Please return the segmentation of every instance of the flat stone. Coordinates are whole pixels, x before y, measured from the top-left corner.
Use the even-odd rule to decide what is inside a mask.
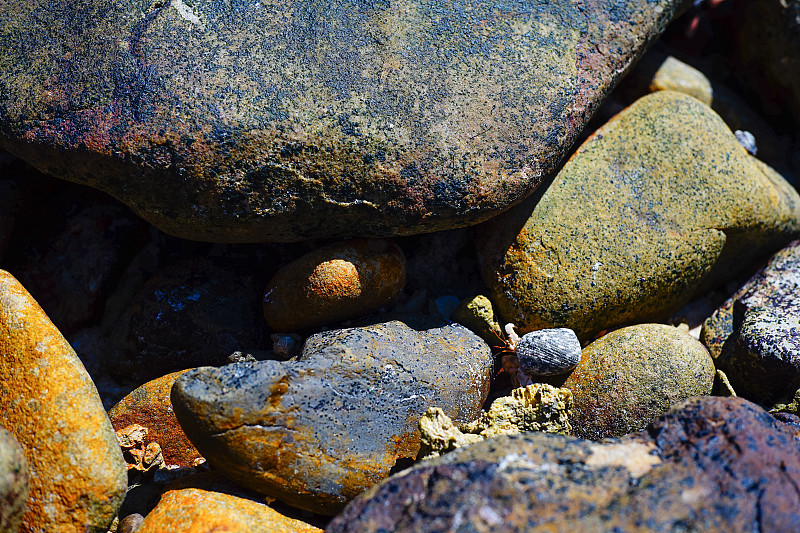
[[[684,2],[679,0],[555,2],[368,2],[348,0],[290,3],[273,1],[242,3],[133,0],[119,4],[108,0],[48,0],[34,8],[10,3],[0,18],[0,146],[50,174],[106,190],[166,232],[190,239],[235,242],[291,241],[315,237],[412,234],[464,226],[486,220],[529,194],[557,165],[600,102]]]
[[[754,276],[706,321],[701,332],[701,338],[715,358],[716,365],[725,372],[737,394],[767,406],[794,393],[800,386],[800,241],[795,241],[773,256],[768,265]]]
[[[0,271],[0,352],[0,411],[5,425],[24,448],[30,471],[30,486],[27,510],[23,517],[22,531],[77,533],[105,531],[115,516],[125,494],[127,479],[123,458],[112,427],[94,385],[73,350],[27,291],[8,272]]]
[[[641,324],[614,331],[593,342],[582,351],[580,363],[561,386],[573,392],[574,406],[570,419],[574,436],[596,440],[608,437],[619,437],[645,428],[651,421],[667,412],[671,405],[690,397],[711,394],[716,369],[709,354],[698,340],[678,328],[659,324]]]
[[[232,533],[256,531],[266,533],[322,533],[320,529],[298,520],[286,517],[265,504],[223,493],[192,488],[168,491],[164,494],[155,509],[146,516],[136,533],[160,533],[167,531],[201,533],[232,532]]]
[[[406,276],[404,253],[397,245],[388,241],[376,239],[372,240],[362,239],[331,244],[312,251],[282,267],[270,281],[264,293],[263,310],[267,322],[274,330],[287,332],[320,326],[358,317],[391,305],[398,298],[404,287]]]
[[[800,480],[800,444],[787,424],[780,423],[757,406],[739,398],[704,397],[687,400],[674,408],[645,431],[624,439],[596,443],[572,437],[542,433],[528,433],[489,439],[426,462],[393,476],[356,498],[325,530],[329,533],[355,532],[470,531],[602,531],[653,532],[692,531],[717,532],[792,531],[800,519],[800,496],[795,488]]]
[[[680,309],[691,297],[725,281],[760,257],[774,251],[800,232],[800,196],[781,176],[746,152],[726,125],[711,109],[690,96],[671,91],[660,91],[640,99],[588,138],[545,191],[481,227],[478,234],[478,251],[483,275],[499,314],[524,332],[542,328],[568,327],[585,341],[600,331],[633,322],[657,321]]]
[[[15,533],[20,526],[22,516],[25,511],[28,494],[29,474],[28,465],[23,449],[11,433],[0,426],[0,531],[8,533]]]
[[[174,414],[170,399],[170,393],[174,382],[186,371],[179,371],[161,377],[146,383],[127,395],[108,412],[115,431],[119,431],[133,424],[139,424],[148,429],[148,441],[156,442],[160,445],[166,464],[184,467],[194,467],[197,460],[201,458],[200,454],[185,435]]]
[[[177,379],[171,395],[176,416],[192,442],[214,468],[243,485],[299,508],[330,515],[338,512],[351,498],[388,476],[393,467],[417,456],[421,444],[417,423],[428,407],[437,406],[458,423],[476,419],[488,394],[493,362],[489,347],[467,329],[455,324],[436,327],[394,321],[370,326],[324,332],[308,338],[298,359],[289,362],[265,361],[191,370]]]

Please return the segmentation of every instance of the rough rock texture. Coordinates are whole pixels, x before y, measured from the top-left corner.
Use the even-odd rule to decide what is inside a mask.
[[[21,531],[42,533],[47,532],[80,533],[105,531],[115,516],[125,494],[127,483],[124,461],[112,428],[94,385],[74,352],[27,291],[8,272],[0,271],[0,377],[0,410],[4,423],[24,448],[30,471],[30,491]]]
[[[259,294],[261,289],[251,274],[225,265],[221,262],[198,258],[179,262],[169,267],[147,282],[135,297],[127,310],[117,322],[110,334],[114,351],[110,369],[118,379],[142,383],[174,371],[210,364],[224,364],[226,357],[235,351],[259,346],[267,341],[267,331],[261,316]]]
[[[415,457],[420,445],[417,422],[428,406],[438,406],[459,423],[475,419],[488,393],[493,363],[488,345],[460,325],[412,329],[400,321],[320,333],[309,338],[295,362],[264,361],[190,370],[176,381],[171,395],[176,416],[188,436],[211,465],[242,484],[294,506],[325,514],[336,514],[352,497],[386,477],[398,461]]]
[[[562,386],[572,391],[575,405],[570,420],[576,436],[597,440],[607,437],[619,437],[642,429],[655,418],[665,413],[673,404],[692,396],[711,394],[715,371],[711,357],[701,343],[680,329],[671,326],[658,324],[643,324],[613,331],[586,347],[581,354],[581,361]]]
[[[495,316],[491,302],[488,298],[482,295],[478,295],[468,300],[463,300],[453,313],[452,317],[454,321],[460,323],[474,332],[487,342],[490,346],[501,347],[504,341],[503,334]]]
[[[627,439],[597,443],[559,435],[528,433],[487,440],[424,463],[392,477],[358,497],[326,529],[327,533],[354,532],[537,531],[714,532],[780,532],[793,530],[800,519],[798,487],[800,479],[800,445],[787,424],[780,423],[758,407],[742,399],[707,397],[685,401],[653,424],[649,430]]]
[[[22,516],[25,511],[28,494],[29,474],[28,465],[23,449],[11,433],[0,426],[0,531],[7,533],[15,533],[19,528]]]
[[[332,244],[313,251],[282,267],[267,285],[263,300],[263,310],[267,323],[275,330],[284,332],[319,326],[357,317],[390,305],[396,300],[404,288],[406,276],[405,259],[402,250],[396,245],[386,240],[367,240],[363,239]]]
[[[795,241],[774,255],[767,266],[752,278],[705,322],[701,334],[701,338],[715,359],[716,364],[725,372],[737,394],[766,406],[795,392],[800,386],[800,241]]]
[[[51,174],[106,190],[168,233],[199,240],[234,241],[298,240],[314,236],[410,234],[456,227],[483,221],[529,193],[557,164],[606,93],[674,15],[680,0],[532,2],[336,1],[278,2],[180,1],[45,0],[33,7],[5,0],[0,17],[0,146]]]
[[[187,467],[195,466],[195,461],[200,458],[200,454],[184,434],[174,414],[170,400],[170,393],[175,380],[185,371],[179,371],[160,377],[141,386],[126,396],[108,412],[115,432],[135,423],[140,424],[149,430],[148,438],[160,445],[166,464]]]
[[[286,517],[264,504],[222,493],[190,488],[165,492],[155,509],[146,516],[137,533],[161,533],[165,531],[201,533],[229,532],[234,533],[259,532],[268,533],[320,533],[320,529],[298,520]]]
[[[544,193],[481,226],[478,247],[483,275],[500,315],[523,331],[554,327],[570,327],[582,340],[612,326],[663,318],[678,309],[695,294],[735,274],[761,255],[771,253],[800,232],[800,198],[795,190],[770,168],[748,155],[719,117],[709,108],[690,96],[670,91],[659,91],[637,101],[590,137],[564,167]]]

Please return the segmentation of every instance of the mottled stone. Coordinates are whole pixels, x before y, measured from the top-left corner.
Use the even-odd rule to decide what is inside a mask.
[[[286,517],[264,504],[222,493],[190,488],[186,489],[169,491],[164,494],[155,509],[146,516],[137,533],[160,533],[166,531],[201,533],[230,532],[232,533],[257,531],[267,533],[318,533],[322,530],[301,521]]]
[[[0,426],[0,531],[8,533],[15,533],[20,525],[22,516],[25,511],[28,494],[29,474],[28,465],[23,449],[11,433]]]
[[[325,530],[329,533],[485,531],[601,531],[652,532],[696,531],[724,533],[762,531],[781,532],[794,530],[800,518],[800,497],[796,489],[800,480],[800,443],[787,427],[756,406],[740,398],[703,397],[681,403],[643,432],[619,441],[592,442],[571,437],[541,433],[528,433],[491,439],[458,450],[399,473],[356,498]]]
[[[122,454],[95,387],[73,350],[27,291],[8,272],[0,271],[0,367],[0,411],[5,425],[24,448],[30,471],[30,490],[21,530],[27,532],[87,533],[105,531],[115,516],[124,496],[127,482]]]
[[[182,261],[172,265],[148,281],[135,297],[127,310],[117,322],[109,336],[113,343],[113,358],[109,366],[113,376],[121,380],[143,383],[171,372],[199,366],[224,364],[227,356],[235,351],[259,346],[267,342],[267,331],[261,316],[260,289],[256,280],[251,274],[209,259],[198,258]]]
[[[129,394],[109,411],[109,416],[116,432],[134,423],[140,424],[149,430],[149,439],[160,444],[166,464],[192,468],[201,456],[183,432],[174,414],[170,399],[171,389],[174,383],[185,371],[179,371],[161,377],[146,383]]]
[[[400,294],[405,284],[405,258],[401,249],[391,242],[383,240],[354,240],[329,245],[310,252],[281,268],[270,281],[265,291],[263,301],[263,311],[267,322],[274,330],[288,332],[337,322],[373,312],[392,304]]]
[[[277,2],[179,1],[44,0],[33,9],[14,2],[3,6],[0,22],[0,146],[51,174],[106,190],[168,233],[192,239],[235,242],[302,239],[317,236],[411,234],[463,226],[485,220],[527,195],[556,166],[603,97],[672,18],[681,0],[532,2],[340,1]]]
[[[643,97],[589,137],[545,191],[480,227],[478,247],[483,275],[499,314],[525,332],[542,328],[569,327],[583,340],[613,326],[664,318],[687,302],[692,296],[724,281],[800,233],[800,196],[783,178],[748,154],[720,118],[709,108],[692,97],[672,91],[662,91]]]
[[[711,357],[699,341],[677,328],[659,324],[643,324],[613,331],[586,347],[581,354],[581,361],[562,386],[572,391],[575,405],[570,420],[576,436],[597,440],[607,437],[619,437],[642,429],[654,419],[666,412],[671,405],[689,397],[710,394],[716,373]]]
[[[768,265],[753,277],[715,312],[704,324],[701,337],[720,368],[726,373],[733,387],[739,395],[767,406],[791,394],[800,387],[800,241],[795,241],[773,256]]]
[[[499,347],[503,345],[504,339],[500,326],[495,316],[491,302],[488,298],[482,295],[478,295],[473,298],[463,300],[453,313],[453,320],[463,325],[473,331],[491,346]]]
[[[189,371],[176,381],[171,396],[176,415],[187,435],[212,466],[243,485],[300,508],[326,514],[336,514],[352,497],[386,477],[396,464],[415,457],[420,446],[417,422],[428,406],[438,406],[458,423],[475,419],[488,393],[493,363],[489,347],[465,328],[456,324],[426,328],[394,321],[388,323],[320,333],[308,338],[298,359],[286,362],[268,361],[232,364],[221,368],[202,368]]]

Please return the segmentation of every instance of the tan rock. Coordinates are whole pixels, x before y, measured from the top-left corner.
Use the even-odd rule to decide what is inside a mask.
[[[115,516],[124,496],[127,483],[125,464],[113,430],[95,387],[75,353],[28,292],[8,272],[0,271],[0,371],[0,412],[6,425],[23,447],[30,467],[30,491],[21,531],[26,532],[59,533],[105,531]]]

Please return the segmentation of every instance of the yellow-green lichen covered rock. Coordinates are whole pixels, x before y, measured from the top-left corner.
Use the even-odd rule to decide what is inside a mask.
[[[695,294],[731,276],[755,260],[785,244],[800,231],[800,198],[795,190],[772,169],[748,155],[718,115],[695,98],[672,91],[660,91],[642,98],[589,137],[545,191],[481,227],[478,244],[482,273],[498,312],[506,321],[515,323],[522,333],[540,328],[569,327],[584,341],[600,331],[617,325],[659,319],[678,309]]]

